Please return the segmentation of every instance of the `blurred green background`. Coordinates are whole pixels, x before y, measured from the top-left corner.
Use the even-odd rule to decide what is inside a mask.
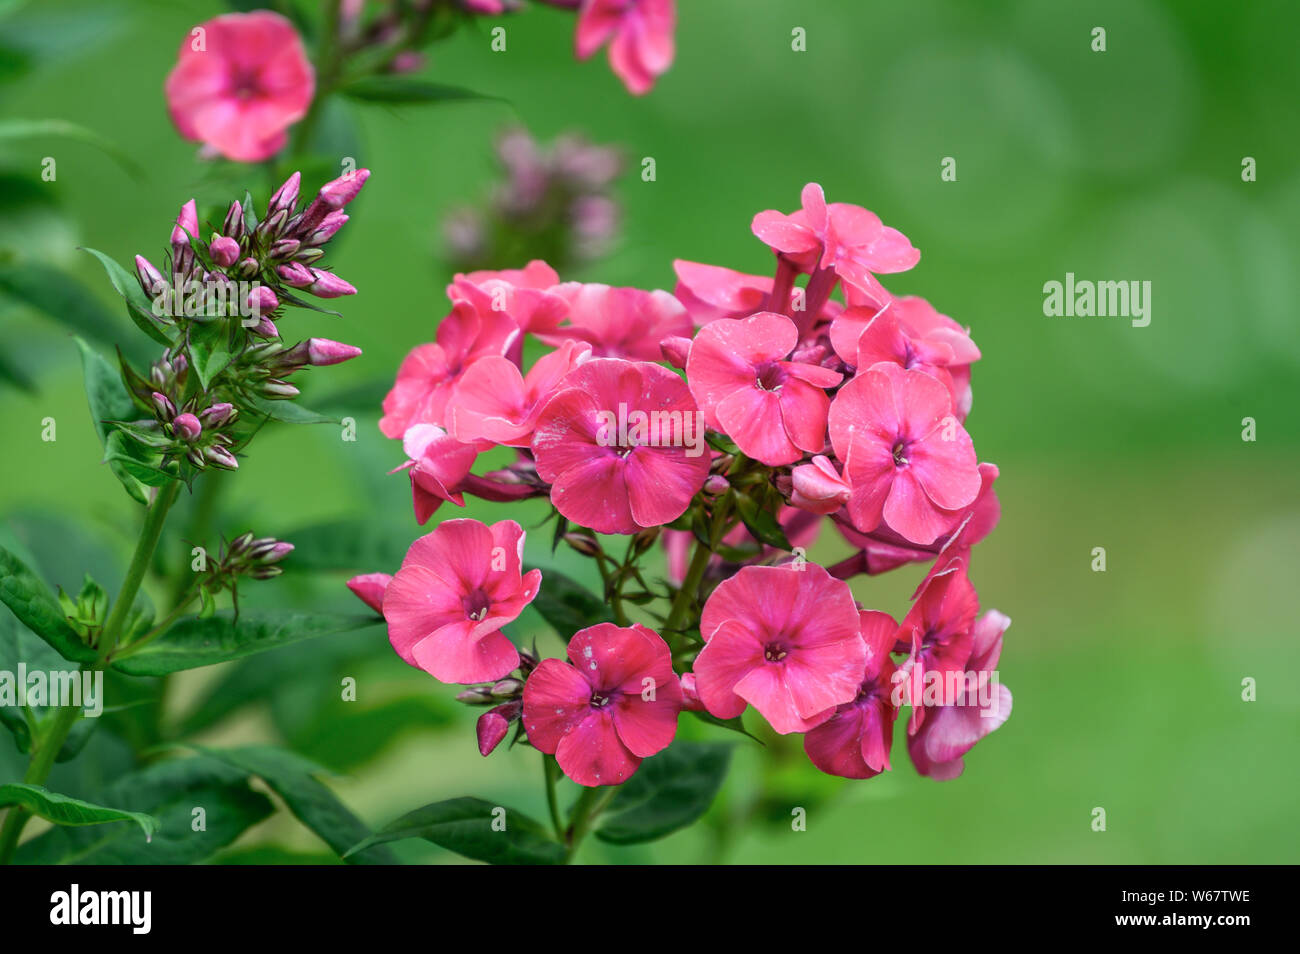
[[[507,52],[490,51],[487,21],[433,48],[428,77],[495,95],[504,101],[355,110],[358,162],[374,172],[330,261],[360,292],[337,319],[299,311],[281,325],[287,336],[326,335],[360,345],[365,357],[316,376],[304,398],[358,418],[358,441],[343,443],[335,427],[282,427],[261,437],[229,486],[221,531],[284,535],[328,520],[362,518],[372,526],[375,571],[417,536],[397,445],[379,435],[373,395],[413,345],[433,338],[449,273],[436,259],[441,215],[489,192],[494,132],[515,120],[543,139],[570,129],[622,147],[631,161],[616,190],[625,208],[625,238],[611,258],[564,277],[672,289],[674,257],[766,273],[771,255],[748,231],[757,210],[797,208],[800,186],[818,180],[832,199],[868,206],[923,250],[919,267],[889,283],[969,325],[985,357],[976,367],[970,429],[980,456],[1001,466],[1002,525],[976,552],[972,573],[983,603],[1013,617],[999,670],[1016,697],[1011,721],[971,752],[963,778],[941,785],[914,774],[898,731],[891,774],[863,783],[821,777],[795,745],[738,745],[729,784],[708,822],[642,849],[587,844],[589,862],[1300,862],[1296,808],[1300,745],[1300,422],[1295,304],[1300,290],[1300,128],[1293,120],[1300,83],[1300,6],[1284,0],[1233,5],[1189,0],[821,2],[682,1],[674,66],[647,98],[628,97],[602,60],[573,62],[571,14],[539,7],[507,19]],[[74,248],[89,244],[122,261],[159,254],[183,200],[230,201],[166,118],[161,84],[189,27],[223,10],[217,2],[84,3],[41,0],[10,19],[8,35],[42,51],[39,65],[3,94],[2,117],[71,119],[115,140],[144,170],[135,179],[91,146],[38,140],[0,146],[5,167],[36,175],[42,156],[56,156],[59,176],[5,225],[4,246],[68,269],[114,302],[99,266]],[[454,691],[402,664],[375,630],[261,657],[279,678],[206,742],[283,741],[341,773],[334,789],[372,826],[435,799],[472,793],[544,816],[538,754],[523,747],[482,760]],[[43,316],[3,305],[0,348],[37,383],[36,393],[0,389],[0,515],[56,581],[75,587],[85,566],[113,587],[135,534],[136,509],[98,458],[73,342]],[[1152,281],[1152,322],[1043,316],[1043,283],[1078,278]],[[340,572],[321,577],[302,541],[282,580],[248,591],[250,600],[355,609]],[[227,854],[228,860],[326,859],[322,845],[282,813],[248,832]],[[129,749],[102,733],[78,763],[58,767],[50,787],[71,792],[130,764]],[[901,617],[922,568],[853,583],[860,601]],[[223,673],[185,673],[165,700],[170,724],[183,728]],[[542,509],[477,504],[469,515],[534,524]],[[456,857],[419,841],[396,846],[409,859],[454,863]],[[19,774],[19,756],[0,738],[0,779]],[[827,533],[812,555],[830,562],[848,549]],[[359,679],[358,702],[338,702],[341,675]],[[529,615],[539,646],[554,656],[561,644]],[[791,831],[789,807],[809,807],[807,832]],[[530,557],[550,563],[544,531],[530,539]],[[58,420],[58,441],[41,442],[42,418]],[[642,182],[639,159],[654,157],[658,179]],[[956,158],[957,181],[940,181],[942,158]],[[805,28],[807,52],[791,51],[792,28]],[[1242,418],[1257,420],[1258,441],[1242,441]],[[1093,547],[1106,548],[1107,571],[1092,572]],[[1241,700],[1243,678],[1257,680],[1258,701]],[[1091,830],[1093,808],[1107,810],[1107,832]],[[1107,51],[1089,49],[1096,26],[1107,30]],[[1257,160],[1258,181],[1241,181],[1246,156]],[[682,721],[699,738],[729,735]]]

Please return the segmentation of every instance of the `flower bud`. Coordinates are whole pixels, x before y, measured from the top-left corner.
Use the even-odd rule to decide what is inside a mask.
[[[200,413],[199,420],[205,427],[216,428],[236,419],[239,413],[230,402],[219,402],[213,404]]]
[[[691,339],[681,336],[670,336],[660,341],[660,348],[665,360],[674,367],[680,370],[685,368],[691,345]]]
[[[348,220],[349,216],[341,210],[335,210],[328,213],[314,229],[310,231],[302,241],[304,246],[317,246],[325,244]]]
[[[294,260],[305,264],[310,264],[318,260],[324,256],[324,250],[319,248],[302,248],[293,254]]]
[[[698,693],[696,677],[693,671],[680,675],[680,683],[683,702],[683,707],[686,711],[699,712],[706,711]]]
[[[197,236],[199,231],[196,206],[195,200],[191,199],[182,206],[171,234],[171,243],[174,248],[178,246],[189,246],[190,242],[189,236]]]
[[[151,401],[159,418],[167,422],[172,421],[176,414],[176,409],[173,403],[167,396],[155,391],[151,395]]]
[[[214,236],[209,245],[209,253],[214,263],[223,268],[229,267],[237,261],[240,253],[240,247],[238,242],[231,238],[223,236]]]
[[[275,241],[272,245],[268,253],[271,258],[277,259],[290,258],[299,250],[301,244],[298,240],[290,238],[286,238]]]
[[[490,694],[496,698],[512,698],[518,695],[523,687],[523,682],[516,678],[511,677],[500,680],[491,687]]]
[[[279,298],[271,287],[259,284],[252,288],[244,303],[247,313],[252,316],[263,316],[269,314],[279,307]]]
[[[261,383],[260,390],[263,395],[272,399],[291,399],[297,397],[300,392],[298,388],[284,381],[276,379],[270,379]]]
[[[311,270],[299,263],[290,263],[276,267],[277,274],[284,282],[294,288],[304,288],[312,284],[315,280]]]
[[[348,295],[357,294],[354,286],[330,272],[314,269],[309,269],[314,281],[305,289],[310,293],[321,298],[333,298]]]
[[[224,234],[236,240],[240,239],[246,234],[246,230],[243,207],[239,201],[233,201],[224,220],[222,230]]]
[[[314,366],[328,366],[344,362],[362,354],[361,349],[354,346],[322,338],[312,338],[307,341],[307,351],[308,363]]]
[[[187,412],[176,416],[172,423],[174,435],[180,439],[189,443],[197,441],[201,434],[202,428],[200,421],[194,414]]]
[[[492,701],[490,694],[487,690],[477,687],[464,690],[455,696],[456,700],[465,704],[480,704]]]
[[[600,547],[597,541],[583,534],[571,532],[565,534],[563,538],[568,545],[577,552],[585,556],[593,557],[598,555],[601,551]]]
[[[215,465],[225,469],[234,470],[238,469],[238,461],[231,453],[224,448],[219,446],[214,445],[206,448],[204,452],[205,458]]]
[[[257,324],[248,328],[249,333],[257,337],[265,339],[274,339],[279,337],[278,329],[272,320],[266,317],[261,317]]]
[[[283,568],[278,566],[256,566],[248,573],[253,579],[260,580],[270,579],[278,576],[283,573]]]
[[[703,490],[706,495],[713,496],[718,496],[726,492],[731,487],[726,478],[720,474],[712,474],[706,480],[703,486]]]
[[[137,255],[135,261],[137,276],[141,286],[145,293],[152,298],[165,290],[168,286],[161,273],[144,257]]]
[[[317,199],[328,208],[332,210],[340,209],[352,201],[362,189],[370,174],[369,169],[358,169],[337,178],[321,187]]]
[[[301,178],[300,171],[295,171],[276,191],[271,197],[268,206],[268,213],[273,214],[280,211],[290,211],[298,200]]]
[[[519,718],[522,708],[520,702],[512,702],[493,708],[478,718],[476,725],[476,734],[480,753],[486,758],[506,736],[512,723]]]
[[[239,262],[236,271],[239,276],[245,278],[250,278],[260,272],[260,265],[256,258],[248,257]]]
[[[249,551],[249,559],[265,565],[277,563],[294,550],[294,544],[272,538],[265,538],[260,540],[255,540]]]

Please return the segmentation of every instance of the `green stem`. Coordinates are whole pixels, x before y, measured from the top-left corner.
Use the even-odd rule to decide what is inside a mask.
[[[121,588],[111,610],[100,639],[98,657],[94,664],[83,665],[82,669],[101,669],[106,666],[119,640],[156,548],[168,512],[177,499],[181,483],[173,481],[159,489],[147,511],[143,527]],[[31,757],[23,780],[25,784],[44,785],[70,731],[83,714],[79,706],[60,706],[39,737],[33,737]],[[30,814],[15,805],[10,809],[0,830],[0,864],[7,864],[12,857]]]
[[[578,849],[597,818],[619,789],[613,786],[585,788],[574,805],[570,815],[570,821],[566,839],[566,849],[565,864],[572,863]]]
[[[543,760],[547,802],[552,825],[557,838],[563,841],[564,837],[564,829],[558,805],[556,786],[559,774],[558,764],[554,756],[543,753]]]

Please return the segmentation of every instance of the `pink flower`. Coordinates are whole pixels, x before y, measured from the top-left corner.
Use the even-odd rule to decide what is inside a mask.
[[[675,0],[584,0],[578,19],[575,38],[575,51],[578,59],[585,60],[611,39],[608,57],[611,68],[632,95],[643,95],[652,88],[657,77],[668,69],[674,59]]]
[[[822,515],[836,513],[851,497],[851,486],[824,454],[812,457],[812,463],[796,466],[791,473],[792,489],[790,500],[792,505],[808,512]]]
[[[830,718],[836,707],[857,697],[867,659],[867,649],[860,632],[859,614],[847,584],[831,578],[822,567],[810,564],[775,567],[746,567],[717,586],[705,605],[700,629],[706,644],[693,664],[699,697],[711,714],[724,719],[739,716],[752,703],[778,733],[806,732]]]
[[[544,262],[534,259],[523,270],[482,271],[456,275],[446,291],[451,301],[469,301],[481,314],[493,311],[504,311],[523,332],[541,333],[553,331],[568,313],[569,305],[565,299],[549,290],[559,284],[558,275]]]
[[[544,659],[530,675],[523,689],[523,719],[529,742],[540,751],[555,755],[561,768],[570,779],[584,786],[619,785],[634,773],[642,760],[666,748],[675,736],[678,713],[682,705],[681,687],[673,670],[669,647],[657,633],[637,623],[623,629],[610,623],[601,623],[577,632],[567,646],[568,663],[557,659]]]
[[[498,444],[523,447],[529,446],[542,405],[554,392],[566,375],[590,356],[590,346],[583,342],[565,341],[559,349],[541,357],[525,377],[508,358],[494,356],[481,358],[467,369],[458,384],[445,412],[451,433],[460,441],[486,440]]]
[[[823,389],[839,384],[842,375],[819,366],[786,360],[799,339],[795,324],[785,316],[765,312],[743,319],[725,319],[709,323],[699,331],[692,344],[686,370],[688,382],[709,426],[730,436],[745,454],[770,466],[781,466],[798,460],[805,452],[817,453],[824,449],[829,398]]]
[[[503,355],[519,335],[519,330],[512,319],[501,311],[479,312],[471,303],[461,301],[454,304],[451,313],[439,324],[435,343],[420,345],[410,352],[399,368],[395,384],[383,401],[384,416],[380,422],[380,430],[389,438],[400,438],[412,424],[428,423],[445,426],[444,410],[455,384],[473,362],[488,355]]]
[[[962,695],[951,705],[932,708],[921,726],[908,740],[908,751],[918,773],[942,781],[958,777],[964,769],[964,755],[980,740],[1005,723],[1010,716],[1013,702],[1010,690],[995,679],[996,667],[1001,654],[1003,634],[1010,624],[1010,619],[997,611],[991,610],[974,623],[972,652],[966,670],[977,677],[974,684],[968,683]]]
[[[831,323],[829,337],[836,354],[849,365],[862,369],[883,361],[896,364],[906,369],[921,370],[941,381],[949,390],[960,419],[964,419],[971,406],[970,365],[980,358],[980,352],[965,329],[946,316],[940,314],[924,299],[914,296],[891,298],[882,308],[857,306],[846,309]]]
[[[883,292],[874,274],[906,271],[915,266],[921,255],[901,232],[883,225],[878,217],[862,207],[841,203],[827,204],[821,185],[810,183],[801,191],[802,208],[788,215],[770,210],[756,214],[752,224],[754,234],[772,248],[807,271],[831,269],[845,282],[869,293]]]
[[[525,534],[518,523],[508,520],[489,526],[473,519],[447,520],[413,543],[383,597],[383,612],[388,624],[390,641],[397,653],[409,664],[427,672],[444,683],[493,682],[519,666],[518,650],[499,629],[516,618],[537,594],[542,574],[536,568],[521,576],[521,561]]]
[[[868,368],[840,389],[829,411],[829,431],[836,456],[845,463],[845,475],[853,489],[847,506],[854,526],[865,533],[875,529],[883,518],[891,528],[913,543],[927,545],[953,527],[954,512],[972,504],[980,488],[980,476],[972,441],[953,413],[950,393],[938,380],[920,371],[908,371],[888,362]]]
[[[925,585],[898,630],[895,650],[910,653],[899,669],[906,675],[901,682],[901,698],[913,707],[908,731],[914,734],[926,717],[928,699],[947,702],[945,693],[952,677],[963,671],[972,651],[972,629],[978,609],[978,597],[962,563],[954,562]]]
[[[630,360],[661,361],[660,341],[669,336],[690,336],[694,329],[687,311],[674,296],[662,290],[646,291],[636,288],[569,282],[555,287],[552,291],[567,301],[570,310],[567,324],[550,333],[537,333],[547,344],[556,345],[569,338],[590,343],[594,356],[625,358]]]
[[[674,373],[656,364],[615,359],[593,359],[571,372],[541,410],[532,442],[539,476],[552,484],[551,501],[566,518],[601,533],[634,533],[637,529],[665,525],[681,515],[706,478],[711,458],[704,440],[702,419],[685,383]]]
[[[382,614],[382,604],[385,591],[392,578],[391,574],[379,573],[370,573],[356,576],[348,580],[346,585],[364,604]]]
[[[305,115],[314,94],[314,73],[297,32],[286,18],[268,11],[223,14],[196,27],[181,45],[178,62],[166,79],[165,92],[171,118],[184,138],[203,143],[228,159],[246,162],[263,161],[278,152],[287,143],[286,129]]]
[[[808,732],[804,740],[804,748],[811,761],[823,772],[848,778],[865,779],[890,769],[889,755],[897,709],[892,700],[895,667],[889,655],[893,647],[897,624],[887,613],[865,610],[861,615],[861,633],[869,651],[858,696],[851,702],[840,705],[830,719]]]
[[[834,525],[848,542],[859,549],[859,553],[828,569],[836,578],[847,579],[859,573],[876,575],[908,563],[934,561],[929,573],[918,587],[917,592],[954,559],[964,559],[972,547],[992,531],[1000,519],[1000,503],[993,486],[999,474],[997,466],[991,463],[982,463],[978,465],[981,478],[980,490],[974,502],[964,510],[952,512],[954,528],[929,545],[922,546],[911,543],[883,524],[869,533],[861,533],[838,517]],[[796,468],[795,478],[802,468]]]
[[[764,310],[779,310],[785,303],[775,306],[769,301],[774,282],[771,278],[746,274],[723,267],[675,259],[673,266],[679,280],[673,293],[687,309],[696,324],[701,326],[722,318],[744,318]]]
[[[449,435],[442,428],[429,424],[415,424],[403,436],[403,448],[409,460],[395,470],[408,470],[412,491],[414,510],[418,525],[424,525],[443,502],[451,502],[458,506],[464,507],[463,484],[467,479],[480,451],[488,449],[490,445],[483,442],[464,443]]]

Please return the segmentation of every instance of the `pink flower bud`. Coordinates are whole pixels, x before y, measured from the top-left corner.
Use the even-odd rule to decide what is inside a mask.
[[[303,265],[296,263],[290,263],[276,267],[277,274],[284,282],[294,288],[305,288],[315,281],[312,271]]]
[[[283,210],[291,210],[298,200],[301,177],[300,172],[296,171],[276,190],[269,201],[268,210],[271,214]]]
[[[328,213],[315,228],[303,240],[303,245],[314,246],[325,244],[349,219],[349,215],[340,210],[335,210]]]
[[[209,245],[209,252],[214,263],[223,268],[233,265],[238,259],[240,252],[240,247],[238,242],[231,238],[223,236],[215,236]]]
[[[699,696],[696,681],[696,677],[693,671],[680,675],[680,682],[683,701],[683,708],[687,711],[701,712],[706,710]]]
[[[259,284],[251,290],[245,302],[245,307],[250,316],[262,316],[273,312],[279,305],[279,300],[274,290],[268,286]]]
[[[308,363],[314,366],[326,366],[341,363],[358,356],[362,353],[360,348],[328,339],[318,338],[311,338],[308,342]]]
[[[137,255],[135,261],[137,276],[142,288],[147,295],[154,296],[167,288],[167,284],[159,271],[144,257]]]
[[[172,423],[173,431],[176,437],[189,443],[197,441],[201,434],[202,427],[198,417],[191,413],[186,412],[176,416]]]
[[[207,447],[204,451],[205,458],[210,462],[225,469],[234,470],[238,469],[238,460],[224,448],[215,445]]]
[[[273,379],[263,382],[260,390],[266,396],[273,399],[291,399],[297,397],[301,391],[293,385],[281,380]]]
[[[670,336],[660,341],[660,349],[666,361],[677,369],[684,369],[691,345],[691,339],[680,336]]]
[[[250,548],[249,557],[267,566],[276,563],[283,559],[296,548],[292,543],[272,539]]]
[[[155,391],[151,395],[151,401],[159,417],[163,420],[169,422],[176,416],[176,410],[174,404],[167,396]]]
[[[703,486],[704,494],[711,496],[718,496],[724,493],[729,489],[730,485],[726,478],[719,474],[713,474],[708,477]]]
[[[851,489],[847,481],[842,477],[828,458],[822,455],[812,457],[812,463],[799,465],[793,469],[791,503],[798,508],[817,514],[832,514],[850,499]]]
[[[391,574],[379,573],[370,573],[356,576],[347,581],[348,588],[364,603],[378,613],[382,613],[383,596],[392,578]]]
[[[260,265],[256,258],[248,257],[239,262],[237,269],[237,273],[242,277],[248,278],[257,274],[260,270]]]
[[[171,242],[173,246],[182,245],[189,246],[189,235],[198,236],[198,225],[196,205],[195,200],[191,199],[182,206],[171,235]]]
[[[368,169],[358,169],[353,172],[345,174],[321,187],[317,199],[330,209],[339,209],[351,202],[357,195],[369,177],[370,173]]]
[[[239,201],[233,201],[224,220],[222,230],[224,234],[237,240],[243,237],[246,231],[243,207]]]
[[[522,710],[521,702],[511,702],[496,707],[486,712],[477,720],[476,729],[479,751],[485,757],[489,755],[505,737],[511,724],[518,718]]]
[[[298,240],[286,238],[276,241],[271,247],[268,254],[273,258],[288,258],[294,255],[299,249],[301,244]]]
[[[306,289],[309,293],[322,298],[333,298],[348,295],[357,294],[354,286],[330,272],[314,269],[309,269],[315,280]]]
[[[199,414],[199,420],[208,427],[216,428],[225,424],[235,416],[235,410],[232,404],[228,402],[219,402],[213,404]]]
[[[278,338],[279,336],[278,328],[270,318],[263,316],[256,325],[251,326],[248,330],[252,335],[268,340]]]

